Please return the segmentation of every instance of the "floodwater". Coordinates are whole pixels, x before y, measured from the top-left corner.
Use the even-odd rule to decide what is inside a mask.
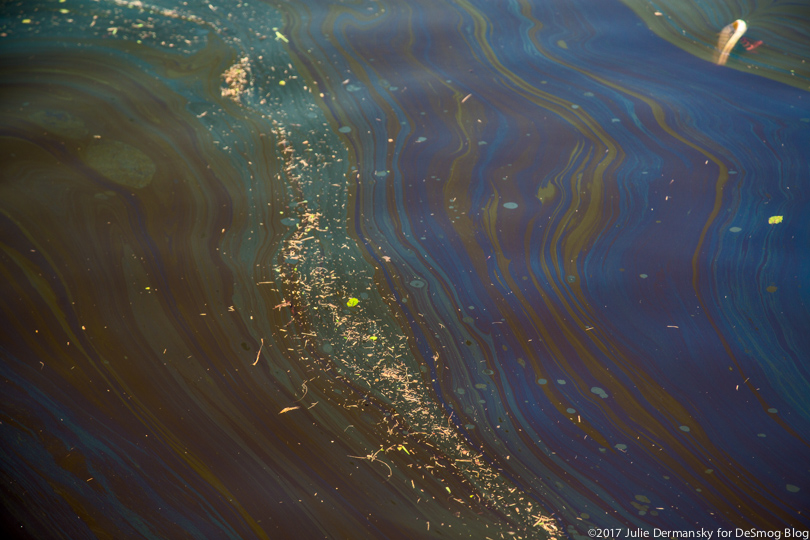
[[[262,538],[267,539],[578,538],[605,527],[628,532],[702,531],[806,532],[810,526],[810,164],[810,8],[806,2],[770,0],[318,0],[224,1],[28,0],[0,3],[0,382],[0,447],[4,528],[20,538]],[[713,63],[718,32],[739,18],[749,27],[723,67]]]

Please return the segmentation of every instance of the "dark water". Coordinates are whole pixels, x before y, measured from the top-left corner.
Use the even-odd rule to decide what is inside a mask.
[[[18,536],[44,538],[577,538],[595,527],[653,531],[805,531],[810,527],[810,310],[810,70],[807,2],[726,1],[503,0],[159,2],[52,0],[2,3],[0,246],[1,447],[4,526]],[[710,62],[718,30],[740,17],[750,28],[724,68]]]

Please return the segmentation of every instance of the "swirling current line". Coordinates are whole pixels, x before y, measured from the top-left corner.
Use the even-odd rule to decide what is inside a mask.
[[[609,81],[603,76],[598,76],[592,73],[586,74],[584,70],[573,68],[569,65],[558,60],[557,62],[570,69],[584,75],[606,87],[619,91],[618,101],[642,103],[648,107],[651,114],[650,120],[654,123],[638,125],[640,131],[643,130],[644,136],[659,141],[660,146],[668,146],[678,148],[676,156],[683,160],[691,161],[695,165],[688,165],[690,170],[696,170],[698,163],[702,164],[705,159],[707,166],[710,162],[714,167],[708,174],[715,174],[714,187],[711,197],[706,197],[713,202],[707,210],[706,218],[698,221],[703,223],[692,246],[692,253],[689,259],[691,263],[691,282],[692,288],[698,299],[698,303],[705,310],[708,302],[701,300],[702,290],[700,279],[701,254],[707,234],[716,228],[715,222],[720,210],[726,203],[724,197],[725,189],[729,178],[726,160],[733,159],[733,155],[697,131],[684,126],[684,132],[688,134],[689,138],[676,132],[667,122],[679,121],[674,110],[668,111],[662,106],[650,99],[642,96],[639,92],[628,89],[623,89],[618,85]],[[315,27],[320,27],[323,35],[335,35],[338,43],[330,43],[321,47],[326,50],[336,46],[344,55],[350,55],[354,60],[348,64],[352,68],[346,71],[362,82],[377,80],[384,80],[389,81],[393,79],[389,66],[398,65],[392,61],[381,61],[377,58],[381,55],[379,44],[381,40],[368,37],[358,38],[355,33],[361,29],[365,30],[369,27],[367,18],[354,17],[341,11],[341,15],[325,16],[323,21],[310,23]],[[538,85],[523,82],[508,69],[503,68],[488,45],[489,32],[496,33],[491,29],[497,26],[496,20],[487,21],[466,3],[454,3],[452,7],[461,6],[458,11],[463,13],[458,17],[457,27],[463,27],[466,15],[472,23],[465,28],[469,35],[475,36],[475,52],[470,56],[487,60],[487,65],[493,67],[493,71],[498,73],[503,77],[498,81],[510,81],[512,85],[510,91],[536,106],[553,111],[557,116],[561,116],[571,123],[576,125],[586,117],[578,106],[573,112],[569,111],[572,104],[570,100],[562,100],[553,96],[545,101],[540,101],[536,98],[526,97],[531,95],[547,97],[537,91]],[[594,219],[595,210],[586,211],[582,215],[579,222],[575,221],[573,226],[561,226],[555,230],[556,235],[552,236],[546,235],[544,244],[552,246],[562,246],[564,253],[561,257],[554,257],[555,253],[551,255],[548,262],[542,260],[538,266],[546,271],[546,283],[562,282],[562,277],[572,276],[576,284],[578,275],[576,264],[572,264],[588,242],[600,228],[593,226],[593,222],[586,221],[589,215]],[[646,389],[642,395],[643,402],[655,404],[653,408],[662,411],[682,411],[671,415],[664,425],[669,424],[675,420],[675,425],[683,426],[684,419],[688,418],[692,415],[678,405],[678,401],[672,398],[662,399],[660,383],[650,381],[646,384],[639,385],[639,377],[631,378],[632,382],[630,387],[636,388],[641,387]],[[507,247],[498,243],[496,222],[497,218],[496,209],[496,203],[505,199],[496,196],[487,215],[492,217],[483,219],[480,229],[489,231],[488,239],[493,246],[484,253],[491,253],[496,259],[493,267],[504,269],[508,261],[506,257],[498,254],[510,252]],[[592,316],[587,318],[575,317],[575,312],[563,302],[563,308],[576,324],[570,326],[577,328],[577,338],[572,330],[568,331],[568,342],[576,348],[574,354],[581,359],[590,356],[592,364],[598,364],[593,353],[588,354],[587,350],[583,347],[580,336],[599,336],[599,331],[583,334],[582,329],[591,330],[587,327],[597,319]],[[600,184],[599,180],[600,176],[594,171],[609,170],[613,158],[608,147],[608,157],[599,161],[588,162],[592,170],[587,170],[580,164],[580,169],[585,171],[584,177],[595,177],[597,180],[588,185],[589,189],[587,195],[592,203],[584,208],[599,209]],[[392,99],[389,92],[379,92],[379,85],[371,83],[364,86],[367,93],[363,93],[363,101],[371,98],[372,102],[364,107],[379,110],[389,114],[380,114],[384,118],[390,118],[389,113],[396,108],[388,105]],[[464,148],[463,137],[459,137],[456,145],[445,143],[441,149],[443,156],[452,156],[453,164],[442,168],[450,173],[449,186],[454,178],[452,173],[461,168],[457,165],[467,156],[461,151],[472,153],[471,149]],[[359,169],[366,170],[370,180],[368,184],[374,187],[358,186],[358,190],[367,190],[379,188],[380,181],[375,180],[371,173],[383,168],[380,162],[374,160],[368,152],[364,152],[355,159],[366,166],[358,165]],[[413,167],[409,164],[413,162],[406,154],[397,161],[401,168],[407,167],[408,173],[402,172],[399,183],[396,169],[393,170],[395,187],[391,188],[391,183],[387,183],[386,190],[391,191],[400,183],[407,184],[407,177],[418,178],[426,174],[418,166]],[[685,448],[678,442],[680,435],[669,437],[664,432],[655,432],[653,439],[663,443],[664,448],[673,448],[681,446],[682,450],[675,453],[688,456],[692,451]],[[407,16],[396,12],[396,6],[388,6],[385,16],[378,17],[381,34],[388,29],[383,19],[396,20]],[[447,268],[453,265],[449,262],[437,262],[432,258],[438,256],[435,252],[425,256],[424,251],[416,247],[413,251],[422,251],[426,260],[424,264],[426,270],[430,268]],[[367,243],[370,245],[379,245],[384,243],[382,237],[378,240],[375,236],[373,228],[380,227],[379,222],[369,229],[359,232],[360,238],[374,238]],[[550,332],[543,335],[538,333],[550,349],[550,356],[555,357],[560,356],[560,347],[554,347],[554,341]],[[474,97],[473,101],[480,98],[473,90],[477,89],[472,85],[467,85],[465,89],[453,90],[452,94],[455,98],[456,103],[460,103],[461,97],[469,90]],[[412,68],[411,72],[429,73],[435,64],[435,55],[422,61],[423,71]],[[719,449],[715,447],[707,440],[703,440],[700,445],[706,448],[705,459],[711,460],[710,456],[720,453]],[[433,43],[434,36],[429,37],[412,37],[405,41],[398,41],[396,45],[400,46],[404,43]],[[514,281],[505,284],[499,294],[506,295],[513,295],[520,289]],[[584,205],[577,200],[578,204],[570,204],[567,219],[561,221],[565,223],[574,219],[570,216],[577,215]],[[500,276],[502,284],[503,276],[509,274],[504,270],[498,272],[493,270],[486,272],[480,272],[480,275],[488,275],[495,283]],[[441,77],[437,75],[427,86],[433,94],[443,85]],[[368,136],[362,134],[357,136],[364,139],[363,143],[353,143],[354,148],[368,149],[372,142]],[[516,319],[511,320],[506,316],[507,327],[526,329],[525,323]],[[431,199],[435,201],[438,197],[428,195],[427,190],[423,196],[413,197],[413,201],[428,204]],[[363,211],[355,210],[355,216],[370,216],[375,210],[374,206],[366,205]],[[732,465],[732,470],[727,473],[729,477],[739,477],[744,470],[742,465]],[[431,281],[429,287],[444,291],[451,291],[455,288],[447,284],[436,284]],[[538,22],[537,18],[528,20],[526,27],[538,32],[542,25]],[[358,59],[368,58],[373,55],[375,59],[375,65],[368,64],[364,69],[357,68],[361,65]],[[560,287],[552,289],[554,294],[549,297],[559,300],[566,297],[562,291],[566,288]],[[625,361],[628,367],[624,376],[633,377],[637,373],[632,361]],[[721,342],[725,342],[723,334],[710,317],[709,321]],[[588,304],[585,300],[580,289],[576,305],[581,309]],[[581,190],[578,185],[574,184],[568,189],[560,189],[564,192],[579,194]],[[604,380],[606,375],[604,370],[592,365],[591,370],[601,374],[601,378],[596,376],[595,380]],[[536,49],[544,58],[553,59],[552,55],[538,45]],[[436,270],[426,273],[421,273],[414,271],[410,274],[422,276],[431,274],[438,279],[439,275]],[[740,507],[742,503],[738,500],[728,505],[727,513],[731,513],[733,508]],[[374,52],[362,50],[361,46],[367,43],[376,45]],[[639,110],[638,105],[634,105],[634,115],[638,123],[638,119],[643,113],[643,108]],[[595,121],[589,123],[585,119],[585,124],[591,132],[599,130],[591,127],[600,125]],[[659,421],[650,419],[638,423],[648,429],[650,425]],[[467,261],[474,266],[476,257],[466,257],[455,255],[460,259]],[[598,342],[595,347],[603,354],[611,348],[605,344],[600,347]],[[410,212],[420,216],[410,221],[414,222],[424,219],[425,212]],[[399,231],[408,231],[407,225],[399,225],[390,228]],[[354,36],[354,42],[360,44],[352,50],[347,43],[353,42],[347,36]],[[384,170],[389,171],[391,159],[390,153],[386,158]],[[460,189],[458,190],[450,188],[446,192],[454,194],[468,192]],[[431,321],[425,326],[436,325],[445,319],[440,317],[436,320]],[[732,495],[726,490],[728,496],[746,498],[742,491]],[[476,204],[466,205],[462,198],[461,208],[475,208]],[[747,516],[757,515],[758,512],[751,509],[743,514]],[[637,432],[638,426],[633,426],[626,434],[630,435]],[[344,116],[335,121],[340,125],[348,122]],[[403,57],[407,57],[407,53],[403,55],[398,48],[396,53],[401,62]],[[745,384],[751,382],[744,375],[738,379]],[[384,141],[384,134],[376,138],[380,143],[376,146],[381,146]],[[726,342],[725,348],[733,360],[734,356]],[[419,304],[418,310],[424,314],[427,308]],[[451,127],[454,131],[464,133],[464,128]],[[558,270],[555,275],[549,270],[553,268],[561,268],[562,272]],[[528,356],[532,356],[532,351],[528,350],[520,351]],[[580,381],[580,387],[588,388],[588,384],[584,381]],[[796,437],[797,431],[783,424]],[[430,170],[437,171],[443,169],[437,166],[431,166]],[[410,32],[412,36],[417,33],[416,27],[412,27]],[[374,70],[376,77],[369,75],[367,70]],[[570,175],[570,178],[578,179],[579,170],[576,174]],[[571,264],[570,268],[565,268],[561,261]],[[617,384],[617,391],[621,392],[623,384]],[[700,468],[697,461],[691,466],[696,469]],[[412,80],[408,90],[414,93]],[[535,286],[539,289],[539,280],[534,279]],[[463,82],[455,81],[453,83],[463,87]],[[399,282],[407,284],[407,278],[402,278]],[[536,329],[545,326],[535,322]],[[721,504],[721,499],[716,499],[713,504]],[[545,305],[553,313],[554,306]],[[463,116],[458,113],[454,116],[458,120]],[[380,201],[383,199],[370,197],[370,200]],[[525,6],[523,12],[530,12],[529,7]],[[399,256],[404,259],[406,255],[399,251]],[[594,15],[593,20],[600,20],[599,15]],[[373,129],[373,124],[369,122],[365,125]],[[507,156],[502,162],[512,162]],[[619,169],[621,164],[614,164],[614,169]],[[357,196],[359,201],[361,197],[367,197],[362,193]],[[327,78],[319,79],[327,85]],[[418,121],[412,121],[407,124],[416,125]],[[467,245],[465,249],[475,249],[475,247]],[[465,226],[459,226],[458,230],[465,230]],[[565,316],[559,316],[554,319],[558,321]],[[441,130],[433,130],[432,133],[441,133]],[[447,153],[448,147],[456,149]],[[352,106],[359,106],[356,99]],[[367,217],[366,222],[376,221]],[[398,206],[399,212],[402,215],[402,207]],[[724,157],[718,157],[714,152],[717,152]],[[695,157],[684,157],[691,153]],[[515,425],[526,425],[516,421]],[[609,339],[605,338],[603,343],[608,343]],[[497,103],[497,98],[493,98],[492,102]],[[688,138],[699,141],[693,143]],[[323,28],[329,28],[329,32],[324,31]],[[442,146],[441,138],[437,144]],[[502,309],[500,315],[506,315]],[[751,390],[757,390],[749,384]],[[781,512],[772,507],[772,511]],[[602,226],[603,231],[609,228]],[[492,188],[496,194],[498,189]],[[434,110],[440,108],[434,105]],[[442,229],[440,225],[435,229]],[[472,226],[474,230],[480,228]],[[311,51],[308,45],[307,52]],[[353,88],[354,93],[359,91]],[[569,48],[566,43],[565,50]],[[580,130],[581,133],[589,131]],[[528,339],[523,342],[528,344]],[[418,11],[411,7],[412,11]],[[346,136],[351,140],[352,136]],[[539,371],[535,374],[543,374]],[[473,136],[468,139],[474,140]],[[367,117],[373,116],[369,113]],[[463,125],[463,121],[458,122]],[[576,163],[576,159],[571,160]],[[786,514],[781,515],[786,518]],[[525,94],[521,95],[522,90]],[[521,250],[526,252],[525,248]]]
[[[802,284],[774,267],[809,267],[785,234],[756,230],[772,203],[801,216],[801,148],[808,142],[802,94],[662,49],[666,70],[649,58],[658,41],[633,29],[628,12],[613,2],[513,2],[259,3],[163,7],[124,2],[78,2],[40,19],[19,15],[19,41],[6,50],[4,134],[10,142],[3,211],[4,332],[3,375],[14,390],[4,410],[5,476],[41,498],[28,504],[18,495],[3,499],[25,526],[54,537],[76,515],[69,537],[109,531],[157,537],[185,533],[241,538],[280,535],[377,537],[484,536],[495,530],[524,537],[581,533],[595,526],[801,526],[806,472],[793,467],[806,453],[808,375],[798,360],[810,347],[794,323],[807,315],[804,303],[778,299],[771,291]],[[746,255],[762,245],[775,253],[758,259],[752,288]],[[48,521],[26,518],[44,505],[53,511]],[[85,25],[58,25],[62,17],[86,17]],[[734,244],[730,224],[752,233]],[[796,217],[795,246],[808,239]]]

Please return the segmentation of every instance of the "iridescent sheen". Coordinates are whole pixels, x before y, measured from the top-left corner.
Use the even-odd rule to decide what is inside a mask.
[[[4,383],[0,419],[4,523],[25,535],[44,538],[576,538],[594,528],[807,530],[810,492],[809,252],[810,82],[799,38],[807,11],[785,2],[620,2],[616,0],[190,1],[65,0],[3,4],[0,57],[2,181],[0,185],[0,371]],[[718,31],[740,18],[761,47],[732,49],[725,67],[712,63]]]

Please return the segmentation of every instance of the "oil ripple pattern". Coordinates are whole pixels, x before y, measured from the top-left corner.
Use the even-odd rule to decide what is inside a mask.
[[[574,537],[593,527],[807,529],[809,406],[807,312],[807,149],[810,114],[805,91],[748,73],[721,68],[655,38],[619,2],[255,2],[183,5],[70,1],[9,14],[3,53],[2,301],[4,500],[9,515],[33,535],[52,537],[131,536],[387,538]]]

